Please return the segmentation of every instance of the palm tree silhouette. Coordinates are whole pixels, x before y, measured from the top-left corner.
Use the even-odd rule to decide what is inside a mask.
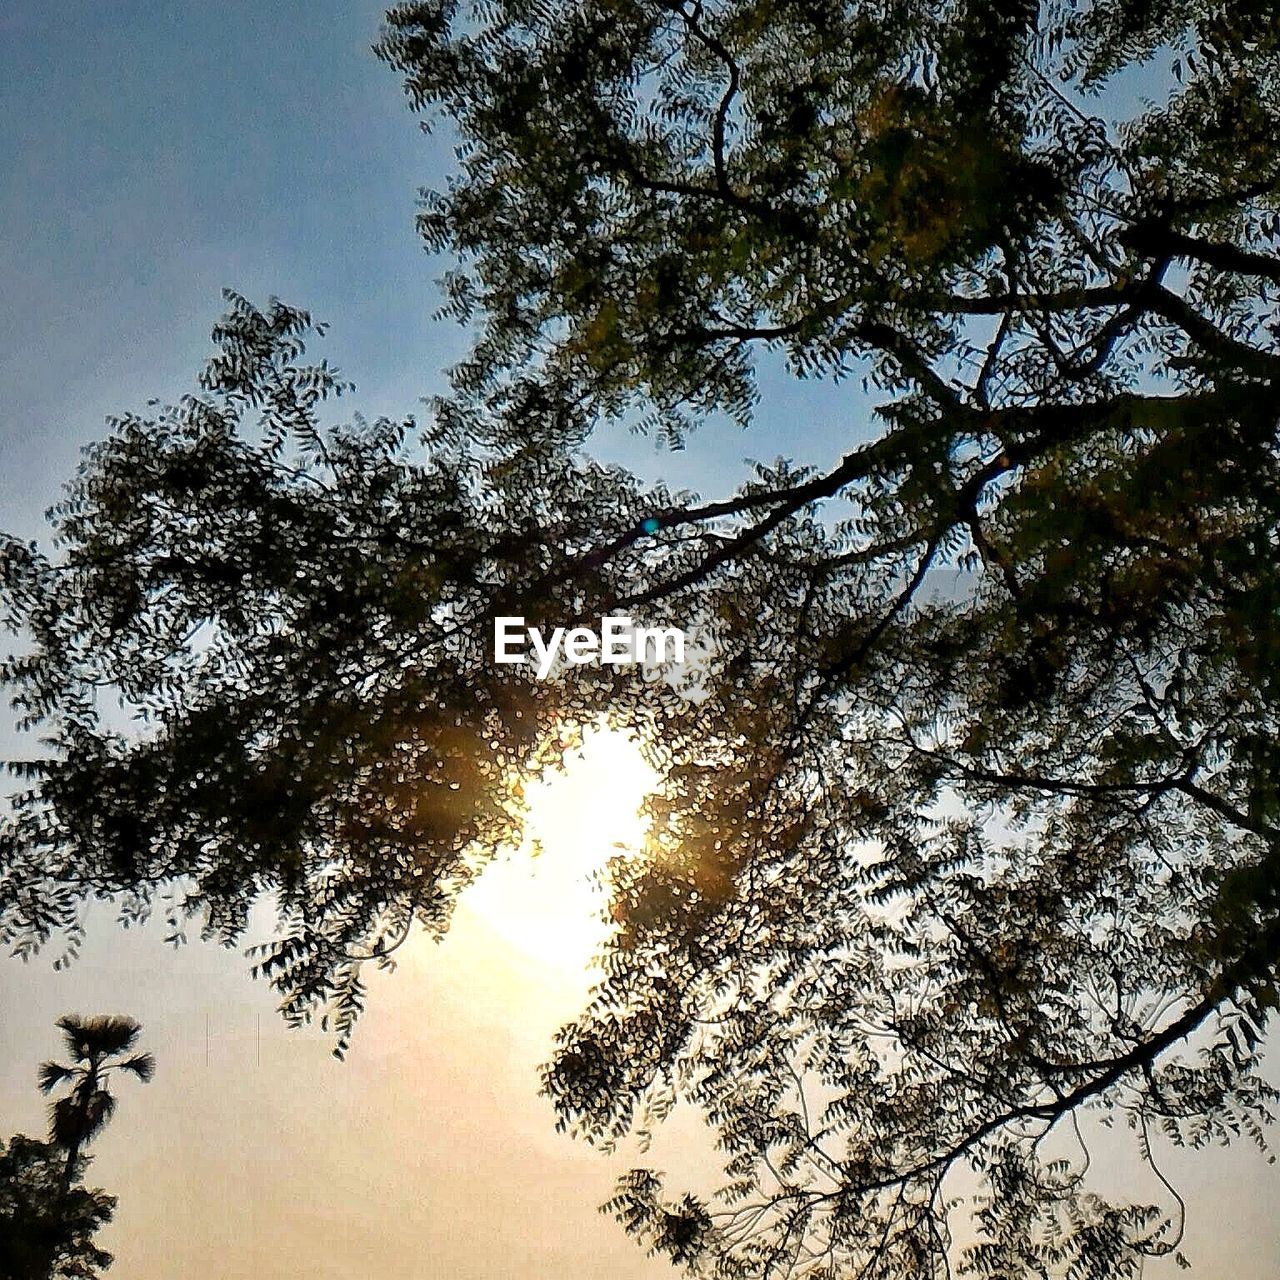
[[[99,1134],[114,1113],[116,1102],[108,1087],[111,1071],[124,1070],[145,1082],[153,1078],[155,1058],[146,1052],[132,1054],[142,1028],[133,1018],[116,1015],[84,1017],[70,1013],[58,1019],[56,1025],[62,1030],[70,1064],[48,1061],[39,1066],[39,1088],[47,1095],[64,1083],[70,1086],[69,1092],[50,1103],[50,1140],[67,1153],[62,1176],[62,1192],[65,1197],[74,1179],[76,1165],[83,1147]]]

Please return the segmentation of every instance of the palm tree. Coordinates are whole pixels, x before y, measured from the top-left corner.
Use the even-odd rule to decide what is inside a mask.
[[[61,1178],[64,1197],[71,1186],[81,1149],[95,1138],[111,1118],[117,1103],[107,1087],[112,1070],[127,1071],[146,1083],[154,1075],[155,1061],[150,1052],[132,1053],[141,1032],[140,1024],[130,1017],[115,1015],[87,1017],[71,1014],[59,1018],[56,1025],[62,1030],[71,1063],[44,1062],[39,1069],[39,1086],[46,1095],[65,1083],[71,1086],[69,1092],[53,1101],[49,1107],[51,1141],[67,1153]]]

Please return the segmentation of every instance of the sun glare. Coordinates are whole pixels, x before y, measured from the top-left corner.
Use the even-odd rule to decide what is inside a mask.
[[[569,975],[585,975],[609,928],[603,918],[604,890],[597,877],[609,859],[621,850],[640,847],[645,825],[639,810],[656,779],[633,736],[621,730],[602,727],[587,731],[580,749],[566,753],[562,766],[550,770],[527,791],[528,811],[523,847],[491,863],[464,896],[460,907],[478,916],[508,945],[534,962]]]

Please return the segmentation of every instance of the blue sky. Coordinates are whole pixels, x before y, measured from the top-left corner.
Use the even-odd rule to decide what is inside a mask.
[[[424,134],[406,108],[397,75],[371,55],[383,8],[370,0],[217,4],[19,3],[0,18],[0,107],[8,126],[0,141],[0,227],[0,502],[9,530],[31,532],[83,443],[101,433],[105,416],[185,392],[203,361],[225,286],[259,302],[274,294],[332,324],[322,352],[358,384],[352,404],[367,416],[414,412],[420,398],[442,389],[442,372],[464,349],[465,335],[450,322],[432,322],[442,261],[427,254],[412,229],[418,188],[442,175],[451,159],[448,137]],[[703,490],[723,490],[744,454],[766,460],[797,447],[820,464],[849,446],[848,412],[866,416],[849,394],[766,378],[765,428],[746,438],[727,424],[705,428],[678,459],[619,430],[597,445],[611,457]]]
[[[439,370],[462,349],[458,330],[430,323],[437,267],[416,241],[412,229],[415,188],[435,164],[440,141],[424,138],[403,108],[397,79],[369,53],[382,12],[372,3],[95,4],[42,5],[22,0],[0,20],[0,106],[8,126],[0,142],[0,171],[7,175],[0,198],[0,501],[11,518],[49,500],[53,476],[66,476],[77,446],[101,432],[104,415],[187,390],[208,349],[208,330],[221,309],[220,289],[230,285],[258,301],[274,293],[334,323],[326,353],[358,379],[365,413],[403,412],[439,385]]]

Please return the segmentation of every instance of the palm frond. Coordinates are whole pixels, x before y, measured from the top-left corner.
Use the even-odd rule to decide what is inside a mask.
[[[147,1051],[122,1061],[118,1065],[121,1069],[132,1073],[143,1082],[149,1082],[154,1076],[156,1065],[155,1056]]]
[[[127,1052],[135,1045],[141,1030],[140,1024],[132,1018],[122,1015],[102,1015],[91,1017],[71,1013],[58,1019],[56,1024],[62,1029],[69,1051],[78,1058],[99,1057]]]
[[[46,1061],[39,1066],[38,1073],[38,1085],[41,1092],[47,1094],[60,1084],[74,1077],[73,1069],[62,1064],[51,1061]]]
[[[56,1025],[62,1030],[64,1041],[68,1054],[77,1060],[87,1056],[86,1040],[82,1028],[86,1020],[77,1014],[68,1014],[56,1019]]]

